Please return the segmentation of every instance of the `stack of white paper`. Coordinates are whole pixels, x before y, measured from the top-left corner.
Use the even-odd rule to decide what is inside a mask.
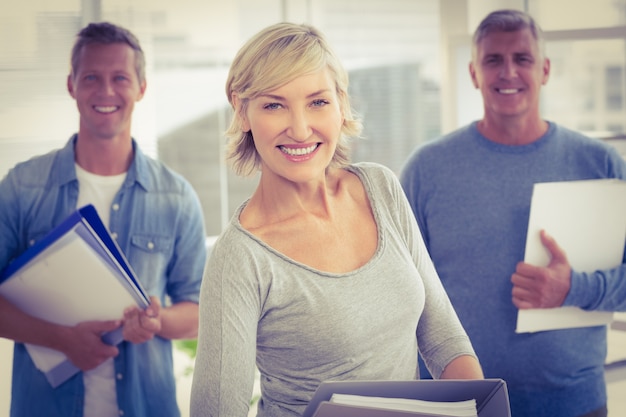
[[[341,404],[374,408],[422,413],[439,416],[452,417],[477,417],[476,401],[474,399],[462,401],[443,402],[439,401],[429,401],[414,399],[399,398],[377,397],[347,394],[342,394],[334,393],[331,398],[330,402]]]
[[[583,272],[614,268],[622,263],[626,238],[626,181],[613,179],[587,180],[544,183],[535,184],[532,197],[524,262],[539,266],[547,266],[550,260],[550,254],[540,241],[539,233],[543,229],[556,240],[557,244],[564,250],[573,269]],[[614,313],[597,311],[587,311],[574,307],[562,307],[547,309],[527,309],[519,311],[516,332],[529,332],[601,325],[605,325],[611,322]]]

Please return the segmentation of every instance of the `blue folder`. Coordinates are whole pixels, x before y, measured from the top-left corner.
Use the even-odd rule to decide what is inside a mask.
[[[115,282],[96,282],[91,284],[98,287],[111,285],[115,294],[120,294],[141,308],[147,308],[150,303],[149,298],[124,255],[105,227],[93,205],[87,205],[74,212],[60,224],[9,264],[0,275],[0,294],[29,314],[61,324],[66,324],[58,306],[71,305],[73,300],[63,300],[62,289],[60,299],[43,299],[42,294],[47,295],[45,286],[54,286],[56,280],[63,279],[68,275],[85,276],[85,281],[79,284],[89,286],[88,279],[97,279],[89,275],[94,270],[103,271],[108,280],[113,276]],[[46,377],[53,387],[57,387],[80,370],[66,359],[44,372]],[[66,262],[59,259],[63,250],[78,241],[79,248],[89,256],[76,262]],[[105,343],[116,345],[123,340],[121,328],[105,334],[102,338]],[[57,265],[56,274],[45,274],[46,267],[55,261],[56,256]],[[35,268],[44,274],[31,273],[27,279],[22,277]],[[39,294],[32,288],[39,283],[42,289]],[[96,300],[102,300],[103,294],[92,294]],[[59,297],[59,292],[50,291],[51,297]],[[67,274],[58,272],[59,267],[67,270]],[[27,345],[27,349],[46,349]],[[120,290],[116,283],[120,283],[124,290]],[[90,316],[86,311],[88,319],[99,319]],[[69,312],[64,314],[75,313],[68,307]],[[121,318],[123,309],[116,318]],[[61,314],[55,320],[56,313]],[[122,307],[115,306],[115,311]]]
[[[461,401],[475,399],[478,417],[510,417],[510,407],[506,383],[500,379],[486,379],[482,380],[435,380],[381,381],[328,381],[321,383],[302,416],[304,417],[432,417],[432,414],[347,405],[330,402],[333,393],[393,398],[403,398],[442,402]]]

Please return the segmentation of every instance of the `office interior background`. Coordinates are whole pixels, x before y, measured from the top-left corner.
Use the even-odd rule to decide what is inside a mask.
[[[145,98],[136,106],[132,134],[146,153],[161,160],[187,178],[199,194],[204,210],[208,240],[219,234],[238,205],[251,194],[258,178],[241,179],[233,175],[223,161],[224,132],[232,114],[223,89],[228,67],[238,48],[258,30],[279,20],[313,24],[325,33],[350,73],[350,92],[355,110],[363,116],[365,123],[363,138],[353,141],[353,161],[378,161],[399,172],[407,155],[417,146],[482,116],[481,96],[472,86],[468,72],[471,32],[488,12],[502,7],[528,10],[545,30],[552,74],[542,93],[541,104],[545,118],[613,144],[626,156],[626,0],[385,0],[71,0],[30,0],[18,3],[0,0],[0,177],[20,161],[64,145],[78,127],[78,112],[66,89],[70,50],[76,33],[88,22],[107,20],[131,29],[139,38],[146,53],[148,89]],[[626,415],[626,400],[613,393],[626,389],[626,325],[617,319],[611,337],[607,362],[610,396],[610,416]],[[0,417],[8,416],[12,344],[0,338]],[[187,364],[181,366],[179,387],[183,416],[187,411],[189,376]],[[622,415],[615,411],[620,400]]]

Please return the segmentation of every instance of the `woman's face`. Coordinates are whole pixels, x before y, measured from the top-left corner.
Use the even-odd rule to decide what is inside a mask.
[[[261,158],[263,175],[274,175],[293,182],[305,182],[321,178],[332,159],[341,133],[343,121],[339,97],[336,90],[335,82],[328,69],[324,69],[301,76],[272,91],[268,91],[249,101],[243,122],[244,131],[251,131],[257,151]]]

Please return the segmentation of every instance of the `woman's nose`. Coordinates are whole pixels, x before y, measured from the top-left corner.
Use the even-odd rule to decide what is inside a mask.
[[[311,130],[309,119],[307,116],[305,111],[291,110],[288,131],[288,135],[293,139],[300,142],[304,142],[310,137],[312,129]]]

